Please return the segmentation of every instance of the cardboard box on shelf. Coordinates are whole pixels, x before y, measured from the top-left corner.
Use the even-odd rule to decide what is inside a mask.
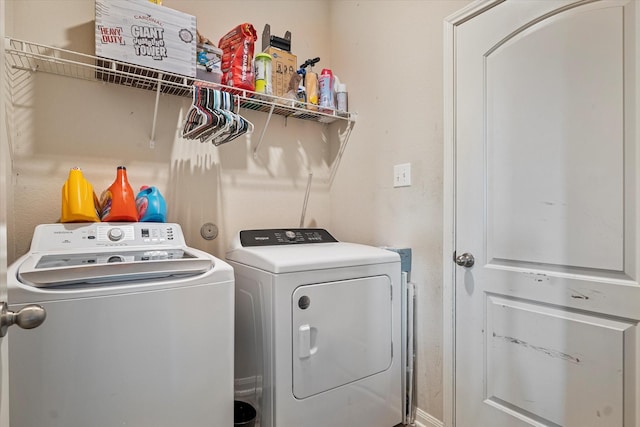
[[[196,74],[196,20],[194,16],[143,0],[96,0],[95,5],[96,20],[95,29],[96,56],[195,78]]]
[[[272,56],[272,78],[273,96],[282,97],[286,94],[292,74],[293,76],[297,70],[297,56],[285,51],[273,47],[269,47],[263,51]]]

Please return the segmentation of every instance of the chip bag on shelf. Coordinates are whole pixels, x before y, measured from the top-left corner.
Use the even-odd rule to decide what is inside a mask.
[[[257,34],[255,29],[252,24],[244,23],[235,27],[220,39],[218,46],[223,52],[221,68],[223,74],[221,84],[250,91],[255,91],[254,71],[253,66],[254,44],[257,39]]]

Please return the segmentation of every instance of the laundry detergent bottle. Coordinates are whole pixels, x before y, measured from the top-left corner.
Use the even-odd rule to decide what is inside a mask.
[[[141,222],[166,222],[166,203],[164,198],[156,187],[142,186],[136,198],[136,204],[139,220]]]
[[[75,167],[70,169],[67,181],[62,185],[61,204],[61,215],[60,222],[64,223],[73,222],[96,222],[100,221],[98,214],[98,201],[92,186],[90,182],[84,178],[81,168]]]
[[[118,166],[116,179],[110,187],[102,193],[100,201],[101,207],[101,220],[105,222],[134,222],[138,221],[138,217],[135,200],[135,195],[132,188],[128,182],[126,168],[123,166]]]

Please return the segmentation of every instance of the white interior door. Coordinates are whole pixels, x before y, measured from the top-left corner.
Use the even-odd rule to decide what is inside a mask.
[[[638,232],[639,187],[638,98],[638,5],[635,0],[574,1],[508,0],[484,2],[454,24],[454,81],[455,247],[456,255],[471,254],[476,260],[471,268],[452,264],[455,298],[455,425],[462,427],[570,426],[640,427],[640,331],[640,304]]]

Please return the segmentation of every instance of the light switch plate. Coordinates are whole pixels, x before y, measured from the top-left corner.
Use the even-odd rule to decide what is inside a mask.
[[[411,163],[407,163],[394,166],[394,184],[393,182],[394,187],[405,187],[411,185]]]

